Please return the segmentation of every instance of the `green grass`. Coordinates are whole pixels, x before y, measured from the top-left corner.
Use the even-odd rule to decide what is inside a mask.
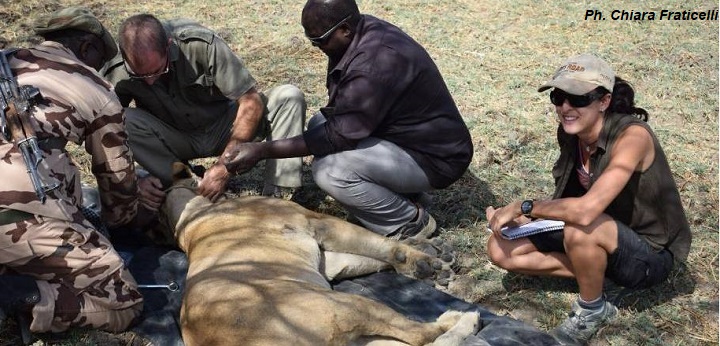
[[[597,345],[713,345],[718,343],[718,22],[620,21],[584,21],[585,9],[600,9],[608,16],[613,9],[638,10],[703,10],[717,8],[716,1],[636,1],[624,3],[614,1],[572,2],[459,0],[437,1],[379,1],[359,0],[361,10],[397,24],[426,47],[440,68],[473,135],[476,153],[468,173],[452,187],[436,193],[435,215],[443,230],[442,237],[453,242],[462,254],[462,277],[454,292],[466,300],[483,304],[497,313],[515,317],[547,330],[562,322],[578,287],[570,280],[530,277],[508,273],[490,264],[485,253],[486,233],[484,211],[488,205],[499,206],[517,199],[547,197],[553,192],[550,170],[556,157],[554,114],[545,94],[536,93],[536,89],[566,56],[593,51],[611,63],[619,75],[634,83],[638,105],[650,111],[650,122],[667,153],[692,228],[694,242],[686,268],[676,270],[668,281],[654,288],[629,294],[623,301],[618,319],[600,332],[591,343]],[[325,57],[305,40],[299,21],[303,1],[258,0],[234,1],[127,1],[89,0],[85,2],[115,34],[121,19],[138,12],[151,12],[162,18],[191,17],[218,31],[241,56],[263,89],[282,83],[296,84],[306,93],[309,115],[318,110],[326,99],[324,85]],[[78,1],[44,1],[1,1],[0,44],[28,45],[35,40],[28,30],[29,20],[41,13]],[[311,194],[313,209],[343,216],[343,211],[331,200]],[[256,189],[260,179],[254,174],[238,178],[238,187]],[[93,344],[94,338],[75,334],[67,338],[66,344]],[[80,151],[76,152],[80,166],[85,162]]]

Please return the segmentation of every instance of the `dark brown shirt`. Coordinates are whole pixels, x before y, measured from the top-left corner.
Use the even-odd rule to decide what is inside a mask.
[[[335,152],[354,149],[362,139],[373,137],[389,141],[401,147],[418,162],[427,175],[432,186],[436,188],[446,187],[459,178],[465,171],[472,157],[473,151],[470,134],[440,73],[432,59],[422,46],[394,25],[365,14],[357,27],[355,36],[343,57],[335,66],[329,66],[327,78],[329,101],[323,112],[328,121],[324,125],[308,130],[304,136],[311,154],[320,156]]]
[[[671,252],[676,260],[683,261],[687,258],[692,238],[690,228],[685,215],[678,190],[675,183],[666,157],[655,135],[645,122],[632,116],[613,114],[609,114],[605,119],[597,145],[597,150],[591,157],[591,187],[607,167],[611,158],[610,153],[617,138],[629,125],[642,125],[652,136],[655,150],[655,157],[653,162],[645,172],[634,172],[625,187],[606,209],[605,213],[629,227],[658,251],[665,248]],[[553,169],[553,173],[556,183],[554,198],[575,197],[583,195],[586,191],[579,183],[574,167],[577,161],[577,136],[567,134],[559,126],[558,139],[561,149],[561,154]]]

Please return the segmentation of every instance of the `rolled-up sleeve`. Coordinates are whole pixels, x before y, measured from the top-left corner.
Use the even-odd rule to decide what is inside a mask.
[[[311,154],[321,156],[331,153],[354,149],[360,141],[371,136],[384,121],[389,111],[396,93],[390,83],[386,82],[384,78],[380,78],[366,72],[351,71],[344,76],[337,87],[338,91],[333,100],[333,114],[326,117],[327,121],[321,126],[309,130],[303,135]]]

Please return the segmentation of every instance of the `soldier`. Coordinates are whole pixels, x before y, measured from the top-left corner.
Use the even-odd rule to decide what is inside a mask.
[[[96,71],[118,52],[112,37],[87,8],[70,7],[40,18],[33,27],[46,40],[33,48],[15,50],[7,58],[19,85],[31,85],[39,89],[44,99],[36,108],[31,118],[42,152],[42,162],[38,169],[41,176],[49,185],[57,184],[58,188],[48,192],[46,201],[40,201],[26,172],[26,167],[16,145],[8,141],[0,141],[0,168],[4,178],[0,193],[0,311],[17,317],[19,322],[28,321],[31,332],[60,332],[72,327],[91,327],[113,332],[125,330],[140,314],[143,307],[143,300],[135,281],[106,237],[100,234],[81,212],[81,175],[65,145],[69,141],[83,146],[91,158],[91,168],[100,192],[103,217],[110,227],[129,225],[147,219],[145,210],[139,206],[136,174],[124,127],[123,109],[111,86]]]

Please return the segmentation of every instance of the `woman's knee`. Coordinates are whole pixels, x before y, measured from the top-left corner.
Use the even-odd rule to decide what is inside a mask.
[[[566,248],[586,245],[592,242],[591,240],[590,231],[575,226],[571,224],[566,224],[563,233],[563,242]]]
[[[599,246],[608,250],[616,247],[617,241],[617,228],[613,219],[607,220],[599,220],[586,227],[582,227],[566,223],[563,234],[563,240],[566,250],[574,247],[593,246]]]
[[[499,267],[504,269],[509,270],[512,262],[510,259],[510,254],[505,251],[500,245],[497,239],[492,235],[488,240],[486,250],[489,260],[495,265]]]

